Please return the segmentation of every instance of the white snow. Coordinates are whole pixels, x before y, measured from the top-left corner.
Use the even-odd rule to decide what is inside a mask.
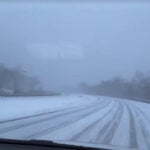
[[[119,123],[119,126],[117,128],[114,136],[111,142],[111,144],[116,145],[121,145],[119,146],[124,145],[129,145],[129,139],[130,141],[129,137],[130,138],[129,132],[122,132],[122,130],[129,131],[129,113],[126,106],[122,106],[124,107],[123,117],[122,115],[121,119]],[[120,141],[119,143],[117,142]]]
[[[82,95],[60,95],[62,96],[42,97],[18,97],[8,98],[0,97],[0,138],[24,139],[28,140],[30,139],[51,140],[63,142],[68,143],[75,143],[88,146],[93,145],[97,147],[101,147],[101,145],[106,145],[112,147],[112,149],[126,149],[130,148],[142,150],[150,150],[150,104],[114,98],[98,96]]]
[[[90,98],[90,95],[88,98],[85,96],[67,95],[64,95],[60,96],[50,96],[32,97],[0,97],[0,122],[3,121],[16,118],[28,116],[36,114],[44,113],[49,112],[58,111],[56,110],[70,109],[74,107],[84,106],[91,103],[97,99],[95,98]]]

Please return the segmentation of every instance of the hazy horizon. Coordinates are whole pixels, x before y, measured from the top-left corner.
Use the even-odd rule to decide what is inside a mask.
[[[150,35],[150,3],[145,3],[141,4],[137,3],[102,3],[49,3],[48,4],[42,3],[1,3],[0,8],[0,62],[7,66],[19,66],[25,70],[29,74],[37,77],[43,82],[43,87],[51,89],[55,89],[69,85],[75,85],[83,81],[84,81],[90,84],[94,84],[98,83],[102,80],[106,80],[114,77],[115,76],[121,76],[125,78],[131,78],[137,69],[146,73],[150,71],[149,63],[150,65],[150,41],[149,43]]]

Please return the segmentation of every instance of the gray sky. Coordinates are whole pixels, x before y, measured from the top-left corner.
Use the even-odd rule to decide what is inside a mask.
[[[86,81],[92,84],[98,83],[102,80],[108,79],[120,75],[126,78],[130,78],[136,70],[141,70],[144,72],[150,72],[150,65],[150,3],[78,3],[33,3],[0,3],[0,62],[9,66],[22,66],[28,73],[39,77],[42,81],[45,87],[55,88],[67,85],[76,84],[82,81]]]

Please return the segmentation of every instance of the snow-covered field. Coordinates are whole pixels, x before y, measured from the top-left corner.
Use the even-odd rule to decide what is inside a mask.
[[[26,97],[8,98],[0,97],[0,138],[24,139],[25,140],[36,139],[60,141],[59,142],[65,141],[68,143],[78,143],[82,144],[89,145],[89,144],[99,146],[103,145],[116,146],[114,149],[126,149],[130,148],[142,150],[150,150],[150,104],[148,104],[114,98],[97,96],[81,95],[61,95],[63,96],[43,97]]]

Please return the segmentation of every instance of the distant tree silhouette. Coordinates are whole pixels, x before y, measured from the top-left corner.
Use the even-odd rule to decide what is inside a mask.
[[[90,86],[84,83],[80,84],[79,86],[82,91],[90,94],[95,94],[100,95],[117,97],[136,100],[147,102],[150,102],[150,75],[146,75],[139,71],[136,71],[134,77],[130,80],[126,80],[121,77],[116,77],[110,80],[102,81],[101,83],[94,86]]]
[[[26,93],[31,92],[37,90],[40,84],[40,83],[37,78],[28,76],[22,69],[18,68],[9,68],[1,64],[0,67],[0,91],[7,90],[7,91],[9,90],[13,91],[14,94],[21,93]]]

